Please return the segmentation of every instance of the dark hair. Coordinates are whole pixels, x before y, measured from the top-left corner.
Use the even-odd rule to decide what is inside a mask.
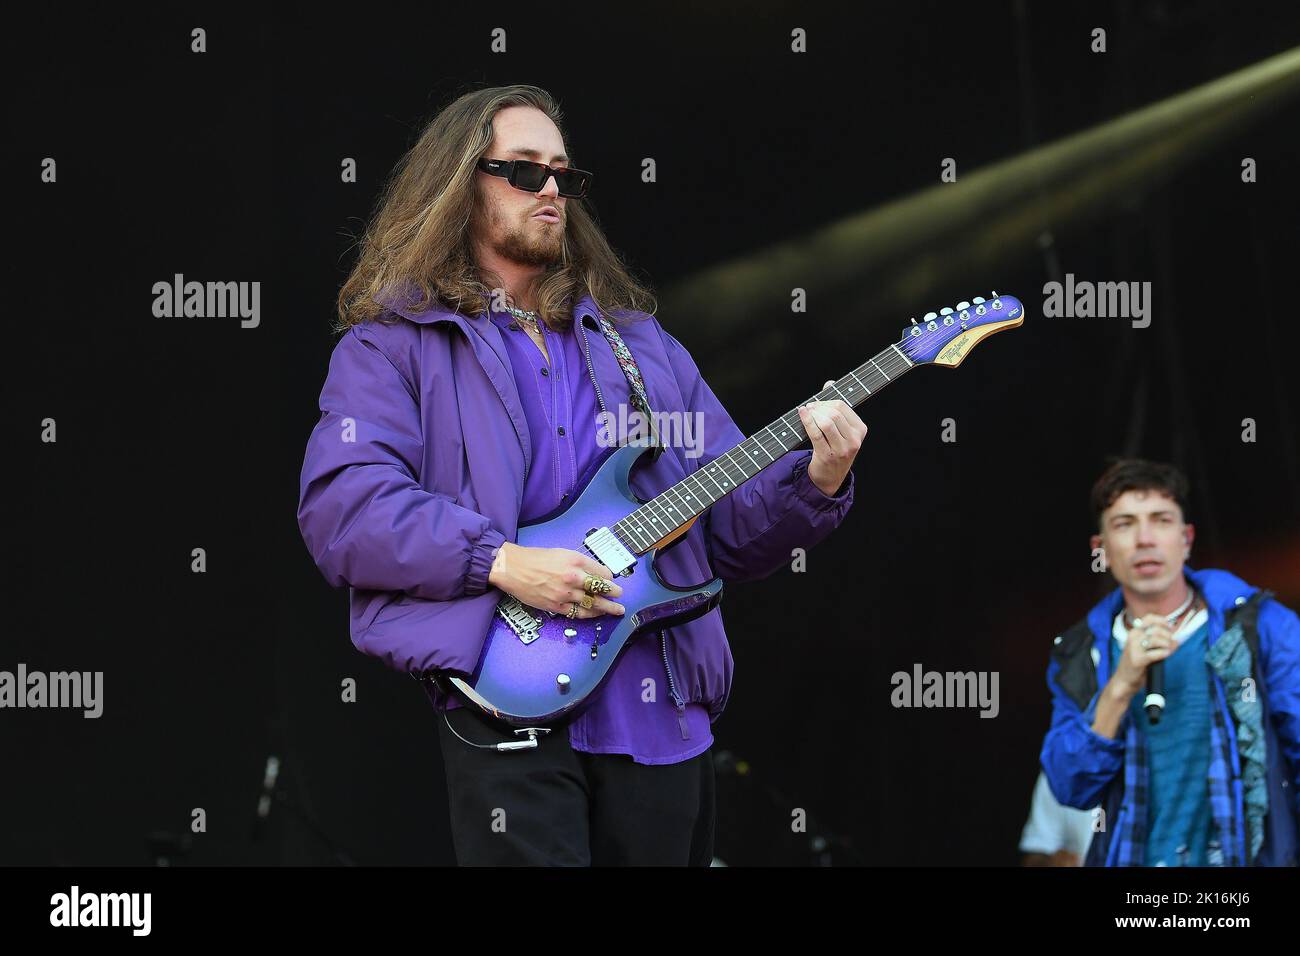
[[[1118,458],[1113,460],[1094,484],[1091,493],[1091,504],[1095,526],[1100,529],[1102,513],[1114,503],[1125,492],[1135,490],[1156,490],[1173,499],[1180,507],[1184,522],[1188,520],[1189,511],[1188,507],[1189,483],[1185,475],[1175,465],[1141,459],[1128,459]]]

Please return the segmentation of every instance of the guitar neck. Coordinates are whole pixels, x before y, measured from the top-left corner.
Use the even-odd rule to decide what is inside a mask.
[[[611,530],[636,554],[644,553],[674,533],[753,476],[808,440],[796,406],[757,432],[641,506],[614,525]],[[915,366],[896,345],[891,345],[807,401],[844,400],[849,406],[857,406]]]

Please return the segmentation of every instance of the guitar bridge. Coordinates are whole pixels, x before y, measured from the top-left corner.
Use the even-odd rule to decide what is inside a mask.
[[[531,608],[525,605],[513,596],[507,596],[496,606],[496,612],[525,645],[532,643],[540,636],[541,619],[536,616]]]

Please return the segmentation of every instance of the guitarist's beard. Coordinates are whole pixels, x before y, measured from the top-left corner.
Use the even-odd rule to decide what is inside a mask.
[[[489,205],[486,210],[486,222],[476,222],[479,233],[487,237],[487,242],[494,253],[503,258],[523,266],[538,267],[550,267],[559,263],[562,258],[566,220],[562,217],[560,223],[549,225],[532,221],[531,214],[522,227],[511,227],[497,207]]]

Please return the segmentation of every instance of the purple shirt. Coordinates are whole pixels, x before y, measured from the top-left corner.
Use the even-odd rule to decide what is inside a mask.
[[[519,522],[523,525],[558,508],[581,490],[575,484],[602,452],[597,440],[600,410],[583,348],[574,326],[559,334],[542,325],[550,362],[510,313],[493,311],[490,318],[502,331],[527,422],[534,457],[525,484]],[[571,748],[584,752],[627,754],[641,764],[671,764],[694,757],[713,744],[708,711],[702,704],[674,701],[660,643],[660,631],[639,634],[627,646],[598,695],[568,727]],[[598,333],[591,347],[610,347]],[[463,705],[454,697],[448,701],[449,708]]]

